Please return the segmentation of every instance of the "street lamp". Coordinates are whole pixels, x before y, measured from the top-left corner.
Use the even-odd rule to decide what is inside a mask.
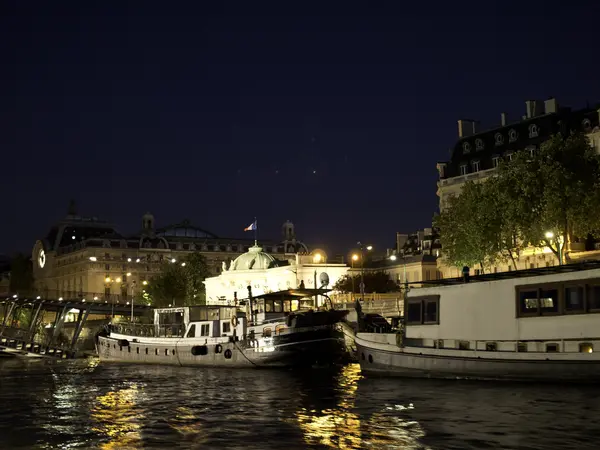
[[[352,264],[351,263],[352,273],[352,278],[351,276],[352,282],[352,298],[354,301],[355,287],[354,278],[354,274],[353,270],[354,268],[354,264],[359,258],[360,257],[356,254],[353,254],[351,258]]]
[[[559,265],[562,265],[562,252],[563,248],[561,246],[561,236],[557,236],[555,240],[555,234],[551,231],[547,231],[546,233],[545,231],[545,236],[548,246],[552,249],[551,244],[553,240],[556,242],[557,253],[558,257]]]
[[[365,285],[364,282],[364,250],[371,251],[373,248],[372,244],[365,247],[360,241],[356,243],[358,244],[361,252],[361,282],[360,286],[361,292],[361,297],[364,302]]]

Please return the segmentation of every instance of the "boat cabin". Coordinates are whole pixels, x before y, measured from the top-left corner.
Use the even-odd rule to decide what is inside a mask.
[[[412,289],[407,293],[405,301],[405,344],[409,346],[470,350],[536,352],[590,352],[594,350],[589,342],[600,337],[600,264],[585,263],[513,272],[506,274],[489,274],[466,279],[438,280],[425,287]]]
[[[318,296],[325,297],[325,299],[330,300],[326,293],[332,291],[329,289],[291,289],[282,291],[266,293],[255,297],[250,297],[241,301],[241,304],[245,305],[247,314],[250,315],[251,311],[250,303],[252,305],[252,309],[256,323],[266,322],[279,319],[293,312],[297,313],[306,311],[315,310],[316,300]]]
[[[244,316],[240,317],[236,307],[232,306],[215,306],[199,305],[195,306],[172,308],[158,308],[154,310],[154,324],[157,331],[157,336],[162,336],[169,337],[173,336],[186,337],[217,337],[232,336],[234,330],[232,317],[236,317],[238,327],[244,324]],[[242,329],[236,332],[241,336]]]

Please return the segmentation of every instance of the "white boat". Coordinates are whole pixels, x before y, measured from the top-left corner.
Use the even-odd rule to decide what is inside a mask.
[[[600,264],[596,263],[579,264],[479,276],[465,279],[439,280],[433,285],[408,290],[405,297],[405,330],[392,333],[357,333],[355,340],[362,372],[374,374],[443,378],[513,379],[581,381],[597,382],[600,378]]]
[[[109,330],[98,335],[96,345],[98,355],[101,361],[190,366],[264,367],[310,366],[314,364],[329,364],[344,356],[345,351],[343,337],[338,323],[349,311],[292,311],[292,303],[314,294],[325,296],[325,290],[290,290],[266,294],[252,299],[248,313],[241,311],[235,306],[196,306],[154,309],[154,324],[148,325],[124,324],[111,326]]]

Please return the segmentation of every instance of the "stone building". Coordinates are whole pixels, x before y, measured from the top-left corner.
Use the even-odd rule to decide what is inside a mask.
[[[137,294],[160,272],[162,264],[169,262],[177,264],[185,255],[198,251],[206,257],[212,274],[219,274],[225,265],[250,249],[254,243],[254,239],[239,239],[222,237],[196,226],[185,220],[180,223],[162,227],[156,227],[154,215],[147,213],[142,216],[140,232],[130,235],[120,234],[113,225],[94,217],[85,217],[78,214],[72,203],[67,216],[52,227],[46,235],[35,243],[32,254],[35,289],[47,298],[76,297],[104,298],[112,296],[125,299]],[[308,254],[308,247],[296,238],[294,226],[289,220],[283,226],[283,240],[263,240],[263,248],[273,254],[283,258],[295,257],[296,253]]]
[[[501,124],[497,127],[485,130],[478,130],[478,122],[471,120],[458,120],[458,139],[451,151],[450,160],[437,163],[439,178],[437,185],[440,211],[445,208],[450,197],[458,194],[466,181],[483,181],[494,172],[502,159],[509,160],[516,151],[523,150],[534,152],[553,134],[560,132],[566,134],[571,131],[581,131],[587,134],[592,145],[600,152],[600,109],[589,108],[573,111],[569,108],[559,106],[556,99],[551,98],[543,102],[534,100],[526,102],[526,113],[519,121],[509,121],[505,113],[501,113]]]

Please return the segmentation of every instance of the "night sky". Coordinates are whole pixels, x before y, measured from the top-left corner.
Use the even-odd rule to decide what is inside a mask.
[[[387,7],[367,6],[372,2],[278,2],[279,8],[260,8],[263,2],[63,2],[7,1],[0,2],[0,120],[1,191],[0,252],[29,251],[50,226],[65,215],[70,198],[76,198],[80,214],[97,216],[115,223],[123,234],[139,230],[143,212],[152,211],[159,227],[185,219],[222,237],[252,237],[242,231],[257,215],[260,236],[279,238],[281,223],[290,218],[302,240],[341,253],[360,240],[382,248],[393,246],[396,231],[410,232],[428,226],[437,207],[435,162],[446,159],[457,138],[457,118],[479,119],[485,129],[498,124],[503,110],[514,120],[525,113],[524,100],[556,97],[560,105],[578,108],[600,101],[598,1],[421,2],[408,8],[405,2],[385,2]]]

